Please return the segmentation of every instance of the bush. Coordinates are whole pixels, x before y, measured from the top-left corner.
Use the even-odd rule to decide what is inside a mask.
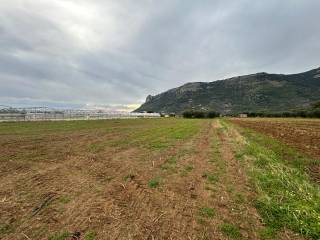
[[[190,111],[187,111],[183,112],[183,117],[186,118],[192,118],[193,117],[193,113]]]
[[[215,118],[220,116],[220,114],[214,111],[210,111],[209,113],[208,111],[207,117],[210,118]]]
[[[193,112],[193,117],[196,118],[205,118],[206,117],[205,113],[200,111],[195,111],[197,112]]]

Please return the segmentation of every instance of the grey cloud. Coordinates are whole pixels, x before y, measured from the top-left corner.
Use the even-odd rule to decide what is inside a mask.
[[[24,105],[45,104],[52,106],[92,106],[97,105],[125,109],[127,105],[141,103],[148,94],[155,94],[190,81],[211,81],[231,76],[263,71],[287,73],[307,70],[319,66],[320,46],[319,14],[320,2],[316,0],[252,1],[247,0],[231,1],[218,1],[168,0],[160,1],[146,0],[137,2],[132,0],[121,1],[83,0],[53,1],[45,0],[37,3],[31,0],[2,0],[0,5],[0,104]]]

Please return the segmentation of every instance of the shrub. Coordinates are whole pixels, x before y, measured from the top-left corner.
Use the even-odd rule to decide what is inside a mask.
[[[207,115],[208,118],[214,118],[219,117],[220,114],[214,111],[209,111]]]
[[[196,118],[205,118],[206,117],[205,112],[198,111],[194,111],[196,112],[193,112],[193,117]]]
[[[183,117],[186,118],[192,118],[193,117],[193,113],[190,111],[187,111],[183,112]]]

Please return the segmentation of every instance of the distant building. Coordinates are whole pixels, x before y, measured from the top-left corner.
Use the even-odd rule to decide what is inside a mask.
[[[249,116],[246,114],[239,114],[239,117],[242,118],[247,118]]]

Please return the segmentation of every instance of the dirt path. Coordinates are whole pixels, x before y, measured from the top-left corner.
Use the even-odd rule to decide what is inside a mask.
[[[231,129],[225,129],[218,120],[213,123],[215,132],[218,137],[218,148],[220,152],[220,158],[215,158],[215,164],[220,165],[220,178],[217,184],[217,191],[219,195],[215,197],[215,204],[220,212],[222,222],[231,224],[238,227],[241,233],[242,237],[250,239],[259,239],[258,231],[262,229],[261,219],[254,206],[255,193],[248,183],[248,179],[244,170],[245,166],[240,163],[235,157],[235,154],[237,149],[237,145],[235,145],[234,139],[241,137],[236,135],[237,133],[231,131]]]

